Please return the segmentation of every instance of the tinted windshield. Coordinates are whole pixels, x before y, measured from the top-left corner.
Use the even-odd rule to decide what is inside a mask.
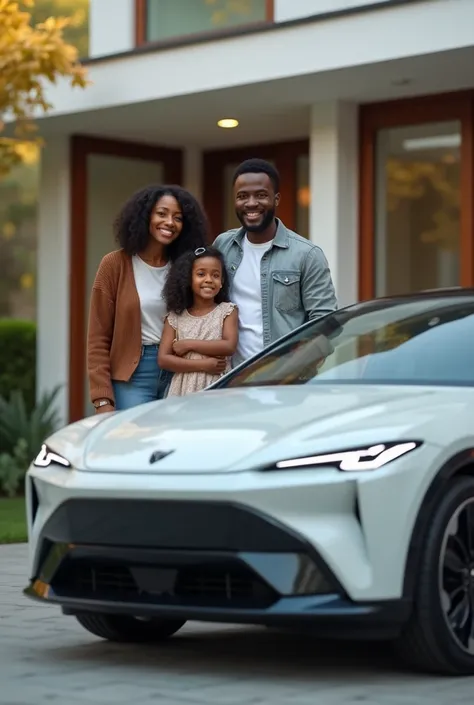
[[[423,299],[390,300],[359,304],[327,316],[305,327],[272,348],[255,361],[223,381],[220,387],[338,383],[474,385],[474,297],[461,294],[457,296],[427,297]]]

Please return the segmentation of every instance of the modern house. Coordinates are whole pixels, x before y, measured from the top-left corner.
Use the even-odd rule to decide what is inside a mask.
[[[192,190],[204,203],[215,235],[235,223],[231,195],[232,169],[244,158],[258,156],[274,161],[282,176],[280,216],[287,225],[321,245],[329,259],[341,304],[380,295],[444,286],[474,284],[474,1],[464,0],[90,0],[89,76],[93,84],[84,92],[60,83],[48,92],[55,109],[39,123],[47,144],[41,162],[38,269],[39,387],[43,390],[64,382],[63,419],[76,419],[87,413],[85,348],[89,293],[100,258],[114,247],[111,224],[122,202],[136,189],[152,181],[177,182]],[[222,118],[239,121],[232,129],[217,126]]]

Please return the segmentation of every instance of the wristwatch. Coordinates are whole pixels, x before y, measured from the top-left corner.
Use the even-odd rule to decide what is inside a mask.
[[[114,407],[114,405],[110,400],[106,399],[102,399],[102,400],[95,401],[93,404],[96,409],[100,408],[107,405]]]

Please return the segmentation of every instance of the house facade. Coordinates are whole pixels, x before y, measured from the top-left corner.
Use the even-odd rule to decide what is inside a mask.
[[[235,224],[231,193],[232,170],[242,159],[257,156],[273,161],[282,178],[280,216],[287,226],[318,243],[328,256],[341,306],[369,297],[444,286],[474,284],[474,1],[460,0],[91,0],[88,70],[91,84],[84,92],[60,82],[47,95],[55,109],[38,123],[46,142],[41,161],[38,246],[38,390],[65,384],[61,403],[64,420],[74,420],[89,412],[86,379],[86,341],[89,294],[100,258],[113,248],[112,222],[122,203],[133,191],[152,181],[175,182],[189,188],[204,204],[215,236]],[[232,129],[217,126],[222,118],[239,121]]]

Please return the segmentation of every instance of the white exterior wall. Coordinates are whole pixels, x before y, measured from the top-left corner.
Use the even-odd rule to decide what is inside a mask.
[[[119,59],[105,60],[90,66],[91,85],[84,91],[71,89],[64,79],[47,89],[46,99],[54,105],[51,116],[173,97],[300,76],[436,53],[474,46],[474,2],[470,0],[427,0],[420,2],[391,6],[386,9],[286,27],[280,30],[238,36],[223,40],[188,45],[164,51],[139,53]],[[235,72],[228,67],[239,67]]]
[[[277,22],[284,22],[332,12],[348,11],[373,5],[383,2],[388,3],[392,0],[274,0],[274,20]]]
[[[62,422],[67,421],[69,364],[69,295],[70,253],[69,246],[70,218],[69,139],[60,137],[49,141],[42,154],[41,163],[39,198],[37,272],[37,395],[50,391],[59,384],[63,386],[59,398],[59,409]]]
[[[340,306],[352,304],[358,300],[358,209],[357,205],[358,183],[358,114],[357,105],[348,103],[333,102],[314,105],[311,112],[310,143],[310,186],[311,194],[310,217],[310,239],[322,248],[329,262]]]
[[[135,5],[134,0],[90,0],[90,57],[105,56],[128,51],[133,49],[135,41]],[[278,23],[290,21],[332,12],[351,10],[377,4],[383,2],[388,3],[392,0],[274,0],[274,21]]]

